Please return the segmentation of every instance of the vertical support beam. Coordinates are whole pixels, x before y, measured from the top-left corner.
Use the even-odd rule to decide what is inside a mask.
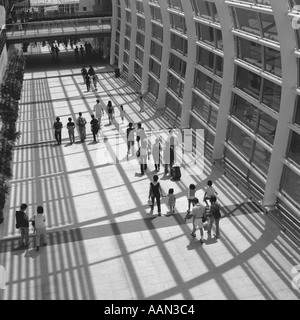
[[[128,74],[128,81],[133,81],[134,77],[134,72],[135,52],[136,41],[137,25],[137,20],[136,11],[135,0],[130,0],[131,21],[130,28],[131,26],[130,45],[129,61]],[[126,20],[126,15],[125,13],[124,20]]]
[[[183,99],[181,114],[181,119],[180,128],[187,128],[189,125],[190,117],[190,113],[192,105],[192,89],[194,85],[194,79],[196,56],[197,51],[196,48],[196,42],[197,38],[196,33],[195,22],[193,19],[194,14],[191,5],[190,1],[181,1],[185,17],[187,29],[188,41],[188,53],[186,61],[187,61],[185,80]]]
[[[222,26],[223,49],[224,53],[223,74],[222,92],[221,92],[216,130],[213,153],[213,159],[219,159],[223,157],[224,151],[224,142],[228,125],[228,116],[230,108],[232,92],[232,88],[234,83],[234,58],[235,54],[234,47],[234,39],[231,31],[232,29],[232,20],[231,13],[227,5],[222,1],[214,1],[216,6],[221,26]]]
[[[287,16],[287,6],[284,1],[270,0],[278,33],[278,36],[280,44],[282,71],[282,89],[279,116],[273,147],[273,151],[271,157],[263,203],[266,206],[273,206],[276,202],[277,197],[274,191],[278,190],[284,166],[281,160],[286,156],[287,147],[289,139],[290,130],[288,126],[289,122],[292,122],[294,113],[296,96],[295,89],[297,85],[297,72],[298,68],[297,64],[297,60],[294,53],[296,47],[293,27],[291,18]]]

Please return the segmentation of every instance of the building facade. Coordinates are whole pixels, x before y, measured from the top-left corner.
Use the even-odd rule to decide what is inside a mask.
[[[300,25],[300,0],[294,0],[163,0],[112,0],[112,30],[110,60],[111,64],[119,68],[123,77],[130,81],[134,81],[142,93],[146,93],[155,99],[159,108],[164,108],[166,113],[176,126],[184,128],[204,129],[206,150],[209,150],[213,159],[223,161],[242,179],[253,186],[261,195],[263,205],[272,207],[276,205],[292,219],[300,223]]]

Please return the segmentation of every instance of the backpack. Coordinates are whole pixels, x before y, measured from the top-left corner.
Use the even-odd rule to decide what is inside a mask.
[[[78,125],[80,126],[84,126],[84,122],[82,118],[80,116],[78,119]]]

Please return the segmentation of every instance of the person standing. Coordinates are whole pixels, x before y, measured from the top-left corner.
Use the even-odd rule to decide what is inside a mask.
[[[213,184],[212,180],[208,180],[207,182],[207,186],[205,187],[205,191],[204,195],[203,200],[206,204],[207,208],[209,205],[207,201],[208,200],[210,200],[212,196],[216,196],[217,194],[217,192],[215,190],[213,186]]]
[[[55,122],[54,123],[53,127],[55,131],[55,138],[57,142],[57,145],[60,145],[61,143],[61,134],[63,125],[62,124],[59,117],[57,117]]]
[[[93,135],[94,142],[97,142],[99,127],[99,123],[97,119],[94,116],[94,114],[91,115],[92,120],[90,122],[91,126],[91,130]]]
[[[29,218],[25,211],[26,211],[27,207],[27,205],[26,203],[22,203],[18,212],[17,210],[15,215],[16,219],[16,228],[21,230],[21,241],[20,246],[27,246],[30,244],[29,239]]]
[[[74,51],[75,55],[75,59],[77,63],[79,60],[79,50],[77,44]]]
[[[71,144],[75,143],[75,123],[73,122],[71,117],[68,118],[67,128],[69,136],[70,141],[70,145]]]
[[[81,141],[83,142],[86,138],[86,123],[87,123],[86,119],[82,116],[82,112],[79,112],[79,116],[76,121],[76,123],[78,126],[80,137]]]
[[[93,85],[95,90],[97,91],[97,83],[99,82],[99,78],[97,74],[95,73],[92,77]]]
[[[87,90],[88,93],[90,90],[91,80],[89,75],[87,73],[85,77],[85,82]]]
[[[174,189],[172,188],[170,188],[168,194],[168,205],[171,212],[173,213],[175,212],[176,196],[174,194]]]
[[[153,180],[154,181],[150,182],[149,193],[149,197],[148,195],[149,201],[151,198],[152,203],[151,208],[151,212],[150,212],[152,215],[154,208],[154,200],[156,200],[157,208],[158,212],[158,216],[161,216],[161,204],[160,200],[163,195],[163,193],[159,182],[158,181],[159,178],[157,174],[153,176]]]
[[[120,105],[120,115],[122,122],[123,124],[124,122],[125,112],[123,106],[124,105]]]
[[[35,223],[36,233],[36,250],[39,251],[40,243],[40,238],[42,235],[43,239],[43,245],[46,246],[47,244],[47,237],[45,221],[46,221],[45,215],[43,213],[44,211],[42,206],[38,206],[37,210],[37,214],[32,218]]]
[[[129,155],[132,149],[132,155],[134,152],[134,132],[133,123],[130,122],[128,125],[128,127],[126,131],[127,137],[127,154]]]
[[[192,201],[193,208],[191,213],[193,218],[193,229],[191,235],[192,237],[196,237],[196,231],[198,226],[200,230],[200,237],[201,235],[200,241],[201,243],[205,243],[204,242],[203,238],[204,232],[203,230],[204,226],[202,219],[204,217],[205,213],[205,206],[199,203],[199,199],[195,197]]]
[[[94,110],[93,110],[97,119],[98,119],[99,124],[99,128],[101,125],[102,116],[104,116],[104,109],[102,104],[100,104],[100,100],[98,99],[97,98],[96,103],[94,106]]]
[[[208,232],[209,236],[211,235],[211,231],[214,223],[215,221],[216,228],[216,232],[214,235],[217,239],[220,235],[219,226],[219,222],[221,218],[220,208],[220,204],[218,203],[216,198],[215,196],[211,196],[210,200],[211,204],[209,213],[210,221]]]
[[[148,151],[147,141],[145,140],[144,139],[141,143],[141,147],[139,148],[140,156],[139,154],[139,159],[140,165],[141,175],[145,175],[144,174],[147,169]]]
[[[114,117],[114,107],[112,106],[112,102],[110,101],[108,101],[107,108],[108,117],[109,121],[109,125],[111,125],[113,121]]]
[[[84,49],[82,45],[80,45],[80,48],[79,48],[81,56],[81,60],[84,60]]]
[[[58,46],[56,44],[55,47],[55,54],[57,61],[59,57],[58,58],[59,52],[60,51]]]
[[[95,71],[92,65],[89,65],[88,75],[91,77],[95,75]]]
[[[138,145],[138,149],[141,145],[141,141],[143,141],[146,137],[146,135],[141,123],[139,123],[137,124],[136,135],[136,140]]]
[[[159,139],[160,138],[156,138],[155,142],[152,147],[152,155],[155,166],[155,170],[158,172],[160,171],[161,151],[161,145]]]
[[[139,103],[140,107],[140,112],[139,110],[140,114],[142,112],[144,112],[144,102],[143,97],[141,94]]]
[[[83,78],[83,82],[85,83],[86,76],[88,73],[87,74],[87,70],[84,64],[81,69],[81,74]]]

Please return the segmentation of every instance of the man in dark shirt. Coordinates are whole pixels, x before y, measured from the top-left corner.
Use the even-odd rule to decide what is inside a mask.
[[[20,208],[21,210],[20,211],[16,211],[16,225],[17,229],[20,229],[21,233],[21,245],[28,246],[29,244],[29,220],[28,216],[25,212],[27,208],[27,204],[23,203],[22,203]],[[24,241],[25,239],[25,243]]]
[[[61,124],[59,116],[58,118],[57,116],[56,121],[53,126],[53,127],[55,131],[55,138],[57,142],[58,145],[61,144],[61,133],[63,125]]]
[[[133,148],[134,144],[134,132],[133,123],[129,123],[128,126],[127,131],[126,129],[127,135],[127,149],[128,149],[127,153],[129,156],[130,152],[130,149]]]

